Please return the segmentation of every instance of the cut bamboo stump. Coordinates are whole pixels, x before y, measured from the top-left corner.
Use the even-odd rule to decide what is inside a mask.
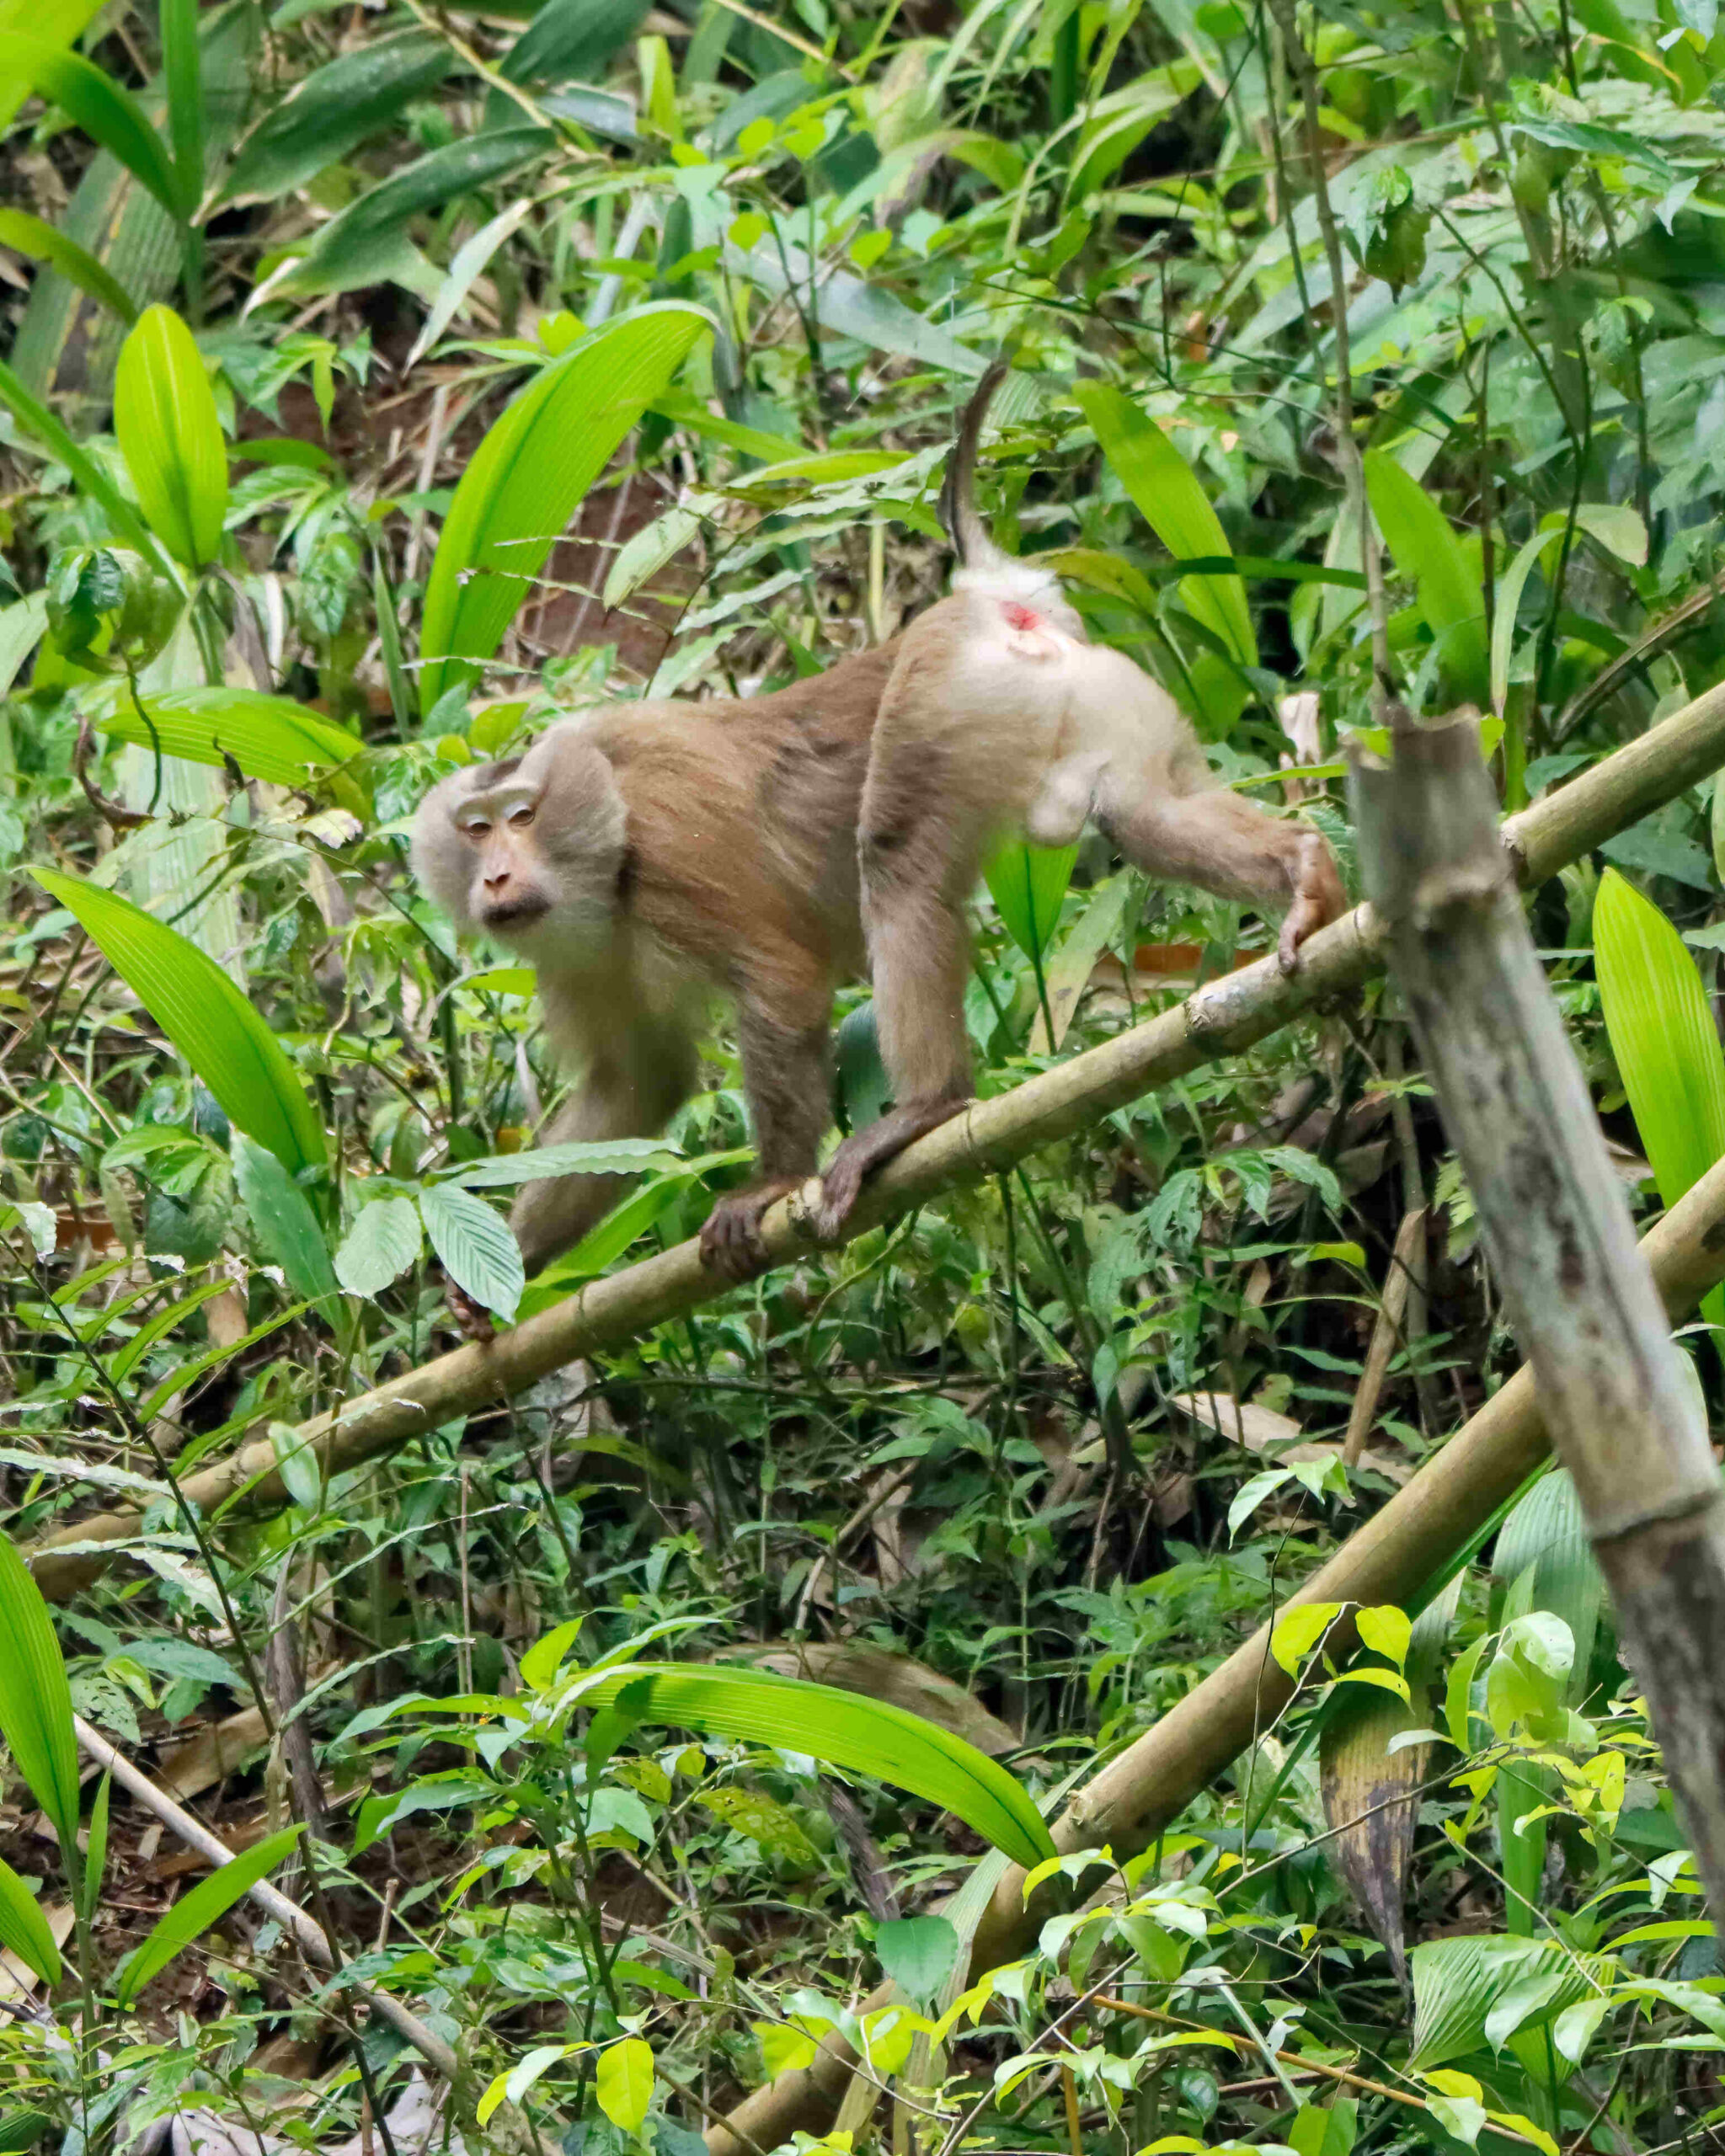
[[[1390,762],[1359,756],[1352,775],[1365,878],[1450,1135],[1461,1158],[1518,1342],[1534,1370],[1551,1445],[1573,1476],[1593,1544],[1616,1604],[1626,1655],[1644,1691],[1715,1917],[1725,1913],[1725,1494],[1695,1386],[1670,1335],[1657,1290],[1503,858],[1474,713],[1426,727],[1396,712]]]

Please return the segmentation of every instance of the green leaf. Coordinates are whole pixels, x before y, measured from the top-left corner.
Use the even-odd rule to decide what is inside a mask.
[[[876,1928],[874,1946],[884,1972],[909,1999],[925,2009],[935,2001],[958,1961],[960,1941],[953,1924],[943,1916],[921,1916],[881,1922]]]
[[[297,1841],[302,1829],[296,1825],[266,1838],[219,1869],[183,1897],[160,1919],[137,1949],[125,1961],[115,1985],[115,1995],[121,2006],[129,2006],[141,1992],[174,1957],[243,1897],[254,1885],[287,1857]]]
[[[0,1860],[0,1945],[19,1958],[44,1982],[56,1988],[62,1978],[61,1959],[38,1901],[10,1865]]]
[[[8,1536],[0,1536],[0,1638],[5,1641],[5,1653],[0,1657],[0,1731],[13,1761],[67,1850],[75,1849],[79,1813],[78,1763],[71,1694],[60,1646],[44,1598]]]
[[[228,496],[226,449],[213,392],[200,354],[188,327],[171,308],[158,304],[146,309],[126,339],[120,355],[115,384],[115,429],[147,522],[174,556],[189,568],[198,568],[213,558],[219,547]]]
[[[498,1155],[451,1166],[438,1172],[438,1181],[456,1182],[468,1189],[509,1187],[535,1180],[576,1173],[630,1175],[683,1166],[683,1156],[676,1147],[655,1139],[624,1139],[572,1142],[530,1149],[519,1153]]]
[[[1399,574],[1414,583],[1418,607],[1441,653],[1446,672],[1458,696],[1483,703],[1490,688],[1485,641],[1483,595],[1457,536],[1432,495],[1386,451],[1369,451],[1364,458],[1370,507]]]
[[[1095,432],[1104,456],[1136,506],[1175,558],[1229,556],[1230,548],[1219,519],[1191,468],[1162,429],[1119,391],[1103,382],[1083,382],[1073,392]],[[1237,576],[1186,578],[1180,585],[1181,601],[1193,617],[1212,631],[1241,665],[1257,665],[1258,650],[1243,584]]]
[[[300,788],[312,778],[346,764],[363,751],[364,744],[343,728],[289,699],[243,687],[221,686],[136,693],[123,683],[105,686],[88,700],[93,723],[102,732],[168,755],[219,767],[230,757],[245,776],[277,785]]]
[[[310,1201],[276,1153],[253,1141],[243,1129],[235,1132],[232,1145],[236,1185],[268,1261],[280,1267],[292,1292],[311,1302],[333,1296],[339,1290],[320,1222]]]
[[[58,419],[31,394],[13,371],[0,360],[0,398],[37,444],[69,472],[82,494],[102,507],[114,531],[149,560],[168,567],[168,559],[141,518],[99,464],[77,445]]]
[[[418,1259],[423,1245],[419,1213],[411,1200],[401,1195],[371,1200],[360,1209],[335,1254],[334,1270],[341,1286],[350,1294],[369,1297],[379,1294]]]
[[[75,124],[107,150],[179,221],[184,221],[194,205],[163,141],[136,98],[88,60],[43,40],[12,32],[0,31],[0,80],[26,79],[38,95],[62,109]]]
[[[1697,969],[1675,929],[1660,911],[1614,869],[1601,877],[1593,915],[1596,968],[1607,1034],[1664,1203],[1672,1206],[1725,1154],[1725,1060]]]
[[[1605,1956],[1574,1954],[1543,1940],[1484,1936],[1454,1936],[1425,1942],[1409,1951],[1415,2003],[1413,2047],[1409,2066],[1419,2072],[1486,2048],[1487,2020],[1496,2006],[1527,1980],[1555,1973],[1558,1980],[1543,2000],[1537,2019],[1542,2024],[1610,1983],[1615,1966]]]
[[[1001,850],[985,868],[985,880],[1003,924],[1023,954],[1034,962],[1041,957],[1059,923],[1061,905],[1078,853],[1077,845],[1053,849],[1015,841]]]
[[[519,169],[551,148],[555,139],[549,130],[524,125],[483,133],[446,145],[406,166],[372,188],[319,229],[306,253],[270,287],[275,293],[316,296],[342,292],[394,275],[408,252],[408,231],[415,217],[453,199],[475,192]]]
[[[633,1662],[607,1671],[579,1691],[583,1706],[606,1705],[628,1688],[631,1706],[643,1722],[676,1726],[794,1751],[872,1777],[949,1810],[1018,1863],[1029,1867],[1055,1854],[1046,1826],[1026,1791],[998,1764],[973,1746],[904,1708],[762,1670],[694,1668],[673,1664]]]
[[[112,1769],[104,1772],[93,1804],[83,1864],[83,1907],[86,1922],[92,1922],[99,1905],[106,1868],[111,1800]],[[232,1673],[225,1672],[223,1680],[230,1684],[235,1682]]]
[[[294,1426],[278,1421],[270,1422],[268,1432],[275,1456],[277,1472],[291,1502],[313,1518],[322,1510],[324,1492],[323,1473],[320,1457],[314,1446]]]
[[[709,323],[693,309],[667,304],[642,310],[593,334],[543,369],[492,426],[468,464],[448,514],[430,575],[423,616],[420,699],[428,712],[453,682],[473,672],[452,662],[489,659],[579,503],[649,403],[664,391]]]
[[[1490,651],[1489,684],[1493,707],[1501,716],[1506,697],[1519,606],[1525,584],[1536,563],[1562,540],[1567,520],[1553,513],[1517,552],[1497,588]],[[1621,558],[1639,564],[1645,563],[1648,544],[1646,527],[1637,513],[1625,504],[1580,504],[1576,512],[1576,525]]]
[[[30,2149],[50,2131],[53,2122],[47,2115],[32,2109],[24,2109],[0,2116],[0,2156],[23,2156],[23,2153]],[[3,110],[5,99],[0,95],[0,110]]]
[[[365,45],[310,72],[264,117],[239,147],[216,200],[221,204],[273,199],[312,180],[437,85],[454,65],[452,53],[443,41],[417,28]]]
[[[648,11],[651,0],[547,0],[504,58],[499,72],[518,84],[601,81],[605,66],[636,31]]]
[[[520,1248],[505,1220],[482,1199],[454,1184],[432,1184],[421,1192],[420,1208],[427,1237],[452,1281],[476,1300],[505,1319],[513,1319],[520,1303],[525,1279]]]
[[[199,0],[159,0],[158,17],[163,54],[163,78],[167,92],[168,125],[174,163],[184,203],[195,206],[203,193],[205,167],[205,109],[198,22]]]
[[[644,2121],[652,2097],[654,2078],[654,2060],[650,2046],[639,2038],[628,2038],[606,2047],[600,2054],[595,2072],[595,2095],[601,2109],[613,2124],[626,2132],[634,2133]]]
[[[35,260],[41,261],[128,324],[134,320],[137,308],[129,295],[96,258],[81,245],[41,219],[17,209],[0,209],[0,243]]]
[[[222,968],[179,933],[115,894],[53,869],[31,871],[51,895],[72,912],[205,1084],[234,1125],[270,1151],[291,1174],[327,1158],[325,1134],[306,1091],[266,1022]]]

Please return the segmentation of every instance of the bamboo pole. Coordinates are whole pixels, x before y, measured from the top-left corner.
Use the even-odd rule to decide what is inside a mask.
[[[953,1187],[996,1173],[1200,1065],[1248,1048],[1310,1009],[1358,986],[1381,969],[1379,930],[1369,908],[1360,907],[1307,942],[1299,972],[1284,977],[1269,958],[1205,985],[1178,1006],[959,1116],[911,1146],[868,1186],[846,1233],[851,1237]],[[726,1292],[726,1284],[702,1267],[693,1240],[585,1288],[486,1345],[464,1347],[299,1427],[301,1444],[327,1476],[392,1452],[430,1428],[503,1402],[566,1363],[617,1348]],[[1715,688],[1503,826],[1503,841],[1518,881],[1532,885],[1672,798],[1725,762],[1725,686]],[[106,1552],[66,1546],[119,1544],[136,1534],[140,1515],[130,1508],[96,1514],[51,1532],[26,1552],[44,1595],[62,1599],[100,1571]],[[184,1479],[183,1493],[206,1516],[238,1503],[267,1510],[287,1502],[274,1440],[264,1438]],[[762,1223],[772,1262],[790,1262],[819,1247],[808,1226],[809,1189],[774,1205]]]
[[[1626,1657],[1641,1683],[1715,1917],[1725,1913],[1725,1662],[1717,1648],[1725,1619],[1725,1497],[1697,1390],[1669,1330],[1579,1069],[1504,864],[1473,713],[1421,726],[1397,708],[1391,760],[1358,758],[1352,777],[1367,886],[1387,928],[1391,959],[1448,1130],[1461,1157],[1518,1340],[1535,1374],[1553,1446],[1572,1472],[1590,1538],[1617,1607]]]
[[[1286,1604],[1404,1604],[1549,1455],[1532,1370],[1523,1366]],[[1077,1793],[1051,1831],[1061,1854],[1108,1846],[1119,1860],[1147,1846],[1292,1700],[1296,1685],[1269,1653],[1270,1625],[1264,1625]],[[1648,1233],[1639,1247],[1671,1321],[1684,1320],[1725,1274],[1725,1161],[1719,1163]],[[744,2156],[750,2145],[772,2149],[798,2129],[817,2134],[829,2125],[857,2060],[841,2040],[830,2035],[813,2064],[762,2085],[706,2136],[712,2156]],[[972,1940],[970,1980],[1028,1950],[1054,1904],[1046,1889],[1024,1903],[1025,1871],[1013,1865],[1002,1876]],[[884,1984],[856,2009],[861,2015],[889,2004],[892,1988]],[[1329,1645],[1340,1655],[1349,1643],[1332,1632]]]

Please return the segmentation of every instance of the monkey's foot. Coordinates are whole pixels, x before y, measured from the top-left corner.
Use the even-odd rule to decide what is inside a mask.
[[[496,1337],[496,1328],[490,1313],[451,1279],[446,1278],[445,1292],[446,1306],[458,1329],[469,1342],[480,1345],[488,1344]]]
[[[836,1241],[842,1233],[868,1176],[919,1138],[971,1105],[968,1096],[950,1096],[899,1107],[844,1140],[822,1177],[822,1196],[812,1215],[817,1236],[823,1241]]]
[[[1313,932],[1339,918],[1347,909],[1346,894],[1327,844],[1313,832],[1302,850],[1293,902],[1284,921],[1279,940],[1278,962],[1284,975],[1297,970],[1300,947]]]
[[[724,1194],[717,1201],[700,1230],[699,1253],[702,1263],[734,1283],[745,1282],[768,1268],[772,1262],[761,1233],[761,1223],[767,1209],[778,1199],[799,1187],[801,1178],[779,1178]]]

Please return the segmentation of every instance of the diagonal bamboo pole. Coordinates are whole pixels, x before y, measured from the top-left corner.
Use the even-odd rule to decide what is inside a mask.
[[[1362,906],[1309,941],[1298,973],[1284,977],[1268,958],[1204,986],[1178,1006],[994,1099],[979,1103],[909,1148],[868,1187],[846,1233],[851,1237],[953,1187],[997,1171],[1201,1065],[1246,1049],[1325,1001],[1357,987],[1383,968],[1378,923]],[[618,1347],[726,1292],[725,1284],[702,1267],[693,1240],[587,1287],[484,1346],[466,1346],[299,1427],[301,1444],[328,1475],[387,1454],[431,1428],[502,1402],[569,1362]],[[1503,838],[1519,883],[1535,885],[1725,764],[1725,686],[1722,684],[1503,825]],[[106,1553],[65,1546],[122,1543],[137,1532],[140,1514],[126,1508],[99,1513],[51,1532],[26,1552],[44,1595],[61,1599],[95,1575]],[[182,1492],[206,1516],[237,1502],[267,1511],[287,1502],[275,1442],[266,1438],[184,1479]],[[767,1213],[762,1233],[774,1262],[790,1261],[818,1247],[807,1225],[807,1193],[795,1193]]]

